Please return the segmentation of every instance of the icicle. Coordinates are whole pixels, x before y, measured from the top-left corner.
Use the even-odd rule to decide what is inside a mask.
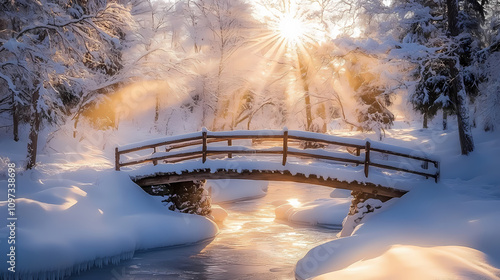
[[[14,274],[5,272],[0,274],[0,279],[11,280],[35,280],[33,279],[42,280],[62,280],[72,275],[77,274],[89,270],[94,267],[100,268],[106,265],[112,264],[115,265],[119,264],[121,261],[133,258],[135,251],[127,251],[114,256],[95,258],[97,259],[86,261],[88,262],[82,262],[69,267],[64,268],[60,268],[49,271],[40,271],[36,272],[32,271],[27,271],[17,272]]]

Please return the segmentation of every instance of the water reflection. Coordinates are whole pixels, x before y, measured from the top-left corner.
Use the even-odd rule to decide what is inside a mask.
[[[274,219],[274,210],[278,201],[284,201],[294,199],[303,202],[311,201],[315,199],[329,197],[330,188],[291,183],[270,183],[267,196],[258,199],[220,205],[225,208],[229,215],[224,224],[220,226],[220,233],[211,241],[195,245],[150,251],[137,253],[134,258],[117,265],[92,270],[71,279],[294,279],[293,271],[296,263],[311,248],[335,238],[337,231],[329,229],[294,225]]]

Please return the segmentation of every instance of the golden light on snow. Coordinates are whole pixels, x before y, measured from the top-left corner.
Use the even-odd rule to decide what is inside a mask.
[[[292,199],[288,199],[287,202],[294,207],[298,207],[302,204],[298,199],[294,198]]]
[[[498,279],[500,270],[489,263],[485,254],[475,249],[462,246],[448,246],[422,247],[410,245],[393,245],[386,251],[375,257],[358,261],[343,269],[328,273],[315,278],[319,280],[330,279],[408,279],[412,280],[423,279]],[[459,277],[466,275],[468,277]]]

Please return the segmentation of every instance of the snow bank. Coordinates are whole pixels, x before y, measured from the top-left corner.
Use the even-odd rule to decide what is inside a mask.
[[[318,279],[500,279],[500,244],[498,240],[500,213],[500,176],[498,176],[498,160],[500,153],[498,145],[499,133],[475,134],[476,150],[468,157],[458,155],[459,151],[458,137],[455,131],[450,132],[413,130],[405,129],[401,139],[415,138],[407,143],[432,148],[442,159],[442,178],[439,184],[422,181],[408,193],[389,205],[385,205],[356,228],[351,236],[337,239],[312,249],[296,264],[296,276],[300,279],[312,278]],[[392,137],[391,142],[399,142]]]
[[[415,189],[401,198],[388,209],[382,208],[365,223],[357,227],[353,236],[338,239],[312,249],[306,256],[297,263],[296,272],[299,277],[304,279],[333,271],[340,270],[363,259],[372,258],[380,256],[392,246],[398,244],[424,247],[445,246],[460,246],[474,248],[479,250],[496,260],[496,266],[500,258],[500,244],[496,241],[500,227],[497,221],[500,219],[500,209],[498,209],[498,201],[471,201],[452,192],[443,185],[437,186],[424,186]],[[406,271],[409,276],[414,271]]]
[[[394,245],[382,255],[372,259],[359,261],[348,267],[342,270],[329,273],[313,278],[315,280],[340,279],[362,280],[383,279],[403,279],[410,280],[433,279],[461,279],[465,280],[472,279],[498,279],[500,274],[500,270],[492,266],[487,264],[486,256],[478,250],[459,246],[444,246],[426,247]]]
[[[45,178],[35,171],[17,175],[17,202],[16,257],[16,277],[27,280],[33,275],[43,278],[61,278],[72,273],[95,266],[118,262],[123,259],[131,258],[136,250],[192,243],[207,239],[216,235],[218,229],[215,223],[204,217],[169,211],[161,202],[161,197],[154,197],[149,195],[131,181],[128,175],[122,172],[108,171],[99,172],[89,170],[52,178]],[[0,229],[0,251],[7,252],[6,238],[9,234],[7,226]],[[6,271],[6,266],[1,266],[0,271],[0,278],[8,279],[14,275]],[[0,214],[7,215],[7,203],[3,201],[0,204]],[[6,254],[1,254],[0,262],[6,263]],[[0,184],[7,185],[4,180]],[[5,200],[3,193],[1,200]]]
[[[284,204],[276,208],[275,213],[277,219],[283,219],[294,223],[312,225],[327,226],[331,227],[332,226],[341,227],[344,219],[348,214],[351,201],[349,198],[337,198],[331,199],[319,199],[299,205],[291,205],[290,203]]]
[[[205,187],[209,192],[212,199],[212,203],[220,203],[229,202],[260,197],[265,196],[267,192],[268,182],[266,181],[240,180],[208,180]]]

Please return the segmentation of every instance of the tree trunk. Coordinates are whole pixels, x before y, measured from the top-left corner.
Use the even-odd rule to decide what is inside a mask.
[[[30,123],[30,131],[27,149],[28,155],[27,154],[28,160],[26,169],[32,169],[36,164],[37,149],[39,129],[40,123],[40,113],[38,110],[39,88],[33,95],[32,98],[31,110],[32,116]]]
[[[73,138],[76,138],[77,134],[77,128],[79,121],[80,113],[77,113],[74,118],[74,123],[73,134]]]
[[[453,37],[459,35],[460,31],[458,25],[458,20],[459,10],[458,1],[456,0],[447,0],[447,6],[448,26],[448,30],[449,34]]]
[[[446,109],[443,109],[443,120],[442,122],[443,126],[443,130],[447,130],[448,119],[447,121],[448,114]]]
[[[467,97],[465,92],[465,88],[462,74],[457,68],[458,58],[455,60],[450,60],[449,65],[452,81],[449,92],[451,101],[454,103],[457,116],[459,135],[460,143],[461,147],[461,151],[463,155],[467,155],[474,150],[474,146],[470,123],[469,110],[469,106]]]
[[[225,108],[219,108],[220,100],[222,97],[222,75],[224,68],[224,56],[223,51],[224,51],[221,47],[221,54],[219,62],[217,78],[217,87],[215,95],[214,110],[214,117],[211,130],[216,131],[220,130],[218,125],[219,121],[222,121],[222,128],[225,124],[225,120],[223,115],[225,114],[219,112],[225,110]]]
[[[311,131],[312,127],[312,121],[311,104],[310,97],[307,85],[304,85],[304,90],[308,90],[306,91],[305,91],[304,95],[306,110],[306,116],[307,124],[306,131]]]
[[[158,91],[156,94],[155,114],[154,121],[155,125],[157,125],[159,119],[160,103],[160,99]]]
[[[451,82],[449,93],[450,100],[454,103],[457,115],[461,151],[463,155],[467,155],[474,150],[474,145],[471,131],[470,122],[468,100],[466,95],[464,82],[458,55],[455,50],[455,59],[448,59],[448,66],[450,70]],[[461,33],[458,26],[458,15],[459,9],[457,0],[447,0],[448,29],[451,37],[455,37]]]
[[[426,129],[428,128],[428,115],[426,111],[425,111],[423,115],[423,128]]]
[[[303,55],[298,50],[298,60],[300,72],[299,72],[303,86],[304,93],[304,97],[306,113],[306,131],[311,131],[312,127],[312,116],[311,103],[309,91],[308,79],[307,75],[308,69],[307,65],[305,65],[303,59],[304,61]]]
[[[14,141],[16,141],[16,143],[19,139],[18,126],[19,128],[19,118],[17,104],[16,100],[14,98],[14,93],[12,96],[12,108],[13,126],[13,133]]]

